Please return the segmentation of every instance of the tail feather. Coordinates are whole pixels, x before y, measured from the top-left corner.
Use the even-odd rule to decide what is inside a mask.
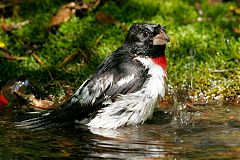
[[[66,126],[70,124],[74,123],[75,119],[82,115],[79,110],[80,105],[79,107],[77,104],[67,103],[65,104],[64,104],[58,108],[46,114],[46,113],[38,117],[26,120],[20,122],[16,122],[16,126],[20,128],[27,129],[31,129],[36,130],[50,128],[61,127]]]

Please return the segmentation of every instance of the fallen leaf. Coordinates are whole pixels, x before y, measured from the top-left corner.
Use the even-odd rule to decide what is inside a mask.
[[[106,13],[100,11],[100,13],[99,11],[96,15],[96,20],[100,22],[100,23],[109,24],[115,25],[121,28],[124,32],[128,31],[128,27],[125,25],[121,23],[119,23],[121,22],[117,20],[111,16],[106,14]]]
[[[76,5],[75,2],[71,2],[67,4],[62,6],[58,11],[55,16],[53,16],[48,25],[48,28],[50,28],[54,26],[59,27],[59,25],[69,20],[74,13],[75,13],[75,9]]]
[[[168,98],[170,97],[165,97],[165,99],[162,99],[159,104],[158,107],[158,108],[166,110],[172,107],[173,106],[173,102],[172,99]]]
[[[79,3],[71,2],[69,3],[60,7],[55,16],[53,16],[48,25],[48,29],[51,29],[53,27],[58,27],[63,23],[68,21],[76,12],[76,11],[84,13],[92,10],[97,7],[100,3],[100,0],[96,0],[88,3],[82,2],[78,4]]]
[[[233,28],[233,32],[238,33],[236,34],[240,34],[240,28]]]
[[[25,25],[29,23],[29,20],[28,20],[21,22],[7,24],[5,21],[5,19],[2,15],[2,19],[1,26],[2,30],[4,30],[6,32],[10,32],[12,30],[20,29]]]
[[[54,102],[47,100],[36,99],[33,95],[29,100],[30,100],[30,104],[37,108],[44,109],[51,109],[55,108]]]
[[[94,9],[99,5],[101,1],[100,0],[96,0],[88,3],[83,2],[79,4],[76,5],[76,10],[86,12],[86,11],[90,11]]]
[[[100,11],[100,12],[97,13],[96,16],[97,21],[102,22],[100,23],[111,24],[116,25],[120,23],[120,22],[115,19],[111,16],[106,14],[105,13]]]
[[[46,100],[36,99],[34,95],[32,94],[25,94],[18,91],[13,92],[19,97],[20,97],[25,100],[26,100],[28,104],[30,104],[33,108],[37,108],[44,109],[46,110],[55,108],[56,106],[53,101]]]
[[[0,95],[0,108],[1,108],[8,105],[9,103],[7,99],[2,95]]]
[[[49,94],[48,98],[44,99],[38,98],[41,93],[40,94],[41,91],[37,89],[37,85],[36,87],[32,82],[29,82],[29,80],[22,77],[21,79],[10,81],[1,87],[0,96],[0,109],[10,103],[8,103],[10,100],[12,105],[8,108],[12,109],[17,110],[15,109],[25,110],[34,109],[32,110],[42,109],[47,110],[55,108],[62,104],[74,93],[71,92],[73,92],[71,87],[67,87],[68,90],[66,95],[60,99],[59,97],[51,97]],[[58,102],[59,103],[54,103],[54,102]]]

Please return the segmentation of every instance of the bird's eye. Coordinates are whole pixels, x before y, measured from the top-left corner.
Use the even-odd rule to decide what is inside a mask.
[[[144,37],[148,37],[149,35],[150,34],[146,31],[144,31],[143,34]]]

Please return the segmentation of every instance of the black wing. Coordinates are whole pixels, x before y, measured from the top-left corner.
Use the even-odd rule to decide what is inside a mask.
[[[102,65],[98,69],[95,75],[86,82],[79,90],[79,94],[74,96],[78,96],[78,101],[83,95],[87,94],[84,92],[89,91],[89,96],[91,100],[85,99],[84,98],[85,102],[80,103],[89,106],[97,106],[102,103],[106,100],[110,99],[114,102],[115,97],[119,95],[119,94],[123,94],[135,92],[139,90],[148,77],[147,71],[145,68],[139,61],[134,59],[134,56],[129,53],[126,54],[126,51],[119,51],[114,54],[106,59]]]
[[[82,85],[72,97],[71,99],[61,106],[48,114],[34,119],[27,120],[22,122],[19,126],[26,128],[48,128],[68,125],[68,124],[73,122],[77,119],[80,120],[87,117],[92,116],[96,113],[98,109],[104,107],[108,101],[114,101],[119,94],[123,94],[135,92],[139,90],[148,77],[147,71],[143,65],[139,61],[134,59],[134,55],[132,55],[126,51],[120,48],[107,58],[105,60],[99,67],[96,73],[82,84]]]

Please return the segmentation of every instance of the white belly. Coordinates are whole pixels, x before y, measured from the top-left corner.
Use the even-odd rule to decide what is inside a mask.
[[[164,85],[165,77],[165,73],[163,69],[158,65],[153,62],[150,58],[146,59],[147,58],[135,58],[138,60],[147,68],[149,69],[150,78],[144,83],[142,88],[138,91],[134,93],[130,93],[125,95],[119,95],[116,99],[116,101],[110,104],[106,107],[100,110],[96,116],[87,124],[89,127],[100,128],[109,128],[115,129],[121,126],[130,125],[135,125],[144,123],[146,120],[152,116],[154,109],[159,103],[160,98],[164,96],[165,88],[165,83]]]

